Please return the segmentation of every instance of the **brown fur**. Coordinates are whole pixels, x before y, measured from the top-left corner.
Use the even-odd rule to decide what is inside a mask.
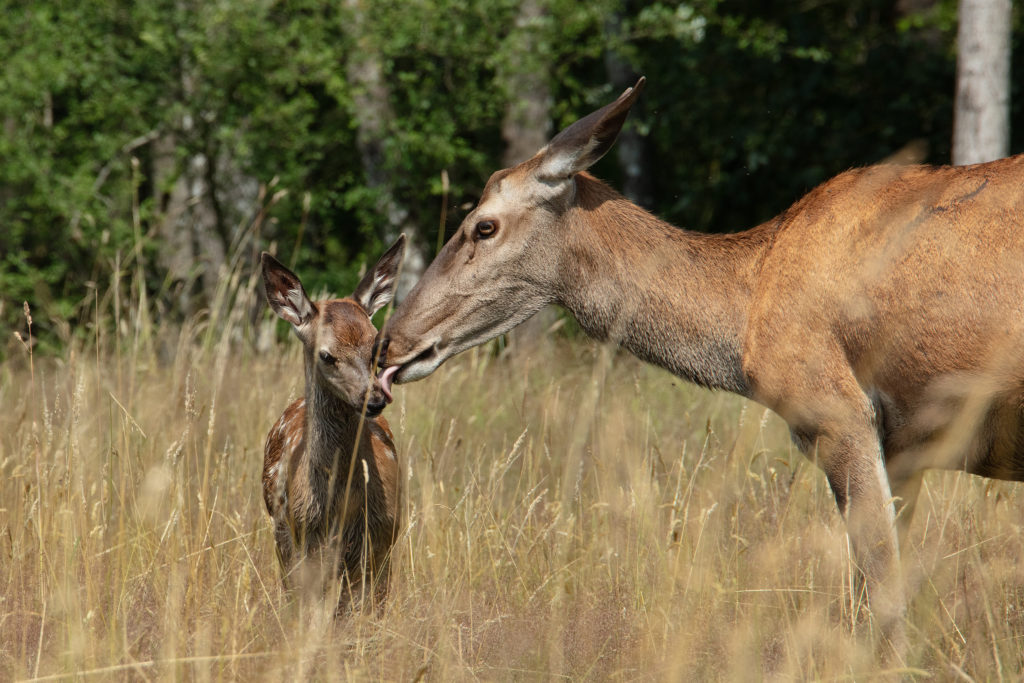
[[[263,493],[267,509],[274,523],[274,535],[286,585],[315,593],[323,592],[336,578],[341,580],[337,610],[341,613],[370,596],[377,605],[385,598],[388,584],[390,552],[400,527],[400,477],[393,437],[384,418],[365,414],[363,410],[379,412],[385,404],[383,391],[372,371],[371,347],[376,333],[369,316],[390,298],[401,250],[391,249],[381,261],[392,260],[369,273],[352,298],[310,302],[296,276],[265,254],[263,264],[268,300],[280,316],[292,323],[303,344],[306,396],[289,405],[267,436],[263,472]]]
[[[705,386],[737,392],[772,408],[790,424],[796,443],[822,466],[847,522],[855,556],[869,582],[873,606],[889,636],[898,642],[903,601],[898,573],[892,492],[902,500],[901,526],[907,525],[925,468],[944,468],[1021,481],[1024,473],[1024,155],[970,167],[879,166],[846,172],[818,187],[775,219],[739,234],[705,235],[679,230],[653,217],[583,171],[594,159],[585,150],[608,148],[607,126],[574,131],[575,148],[554,141],[529,161],[501,173],[501,184],[491,181],[477,206],[382,331],[399,383],[424,376],[453,354],[506,331],[550,301],[564,305],[591,336],[621,344],[641,358]],[[573,126],[619,114],[636,97],[628,91],[619,100]],[[500,222],[499,234],[483,240],[474,229],[482,218]]]
[[[263,491],[267,510],[273,521],[278,557],[288,585],[315,581],[317,586],[330,578],[340,577],[344,583],[338,609],[342,611],[358,600],[367,578],[375,601],[379,604],[387,595],[390,549],[400,528],[400,476],[393,439],[388,423],[381,417],[366,419],[362,427],[363,433],[357,444],[358,418],[337,421],[337,451],[332,461],[325,462],[306,448],[307,420],[306,399],[298,399],[289,405],[272,429],[266,443],[263,474]],[[364,481],[363,462],[367,464],[368,482]],[[351,487],[346,486],[352,468]],[[347,494],[347,509],[342,511]],[[334,479],[333,491],[327,494]]]

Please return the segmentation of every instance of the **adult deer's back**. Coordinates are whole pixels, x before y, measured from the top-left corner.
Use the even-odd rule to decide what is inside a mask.
[[[770,407],[788,421],[797,444],[823,468],[847,523],[856,560],[867,577],[874,610],[888,635],[899,642],[903,597],[898,571],[893,492],[902,500],[908,521],[924,468],[941,467],[1018,480],[1024,478],[1024,166],[1024,156],[966,168],[879,166],[846,172],[820,186],[776,218],[740,234],[709,235],[686,232],[655,218],[585,172],[611,147],[644,81],[612,103],[571,125],[528,161],[492,175],[480,200],[379,335],[384,385],[426,377],[450,356],[501,334],[553,301],[566,307],[590,335],[618,343],[643,359],[704,386],[733,391]]]

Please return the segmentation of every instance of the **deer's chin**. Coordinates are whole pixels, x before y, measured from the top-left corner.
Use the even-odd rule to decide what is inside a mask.
[[[411,360],[402,364],[394,376],[394,382],[400,384],[412,382],[426,377],[433,373],[443,362],[448,357],[441,353],[436,345],[432,345]]]
[[[397,359],[378,375],[384,392],[390,398],[392,384],[402,384],[419,380],[433,373],[449,355],[442,352],[438,343],[431,343],[407,360]]]

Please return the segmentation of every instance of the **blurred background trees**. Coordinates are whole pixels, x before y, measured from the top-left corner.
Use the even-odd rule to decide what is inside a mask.
[[[413,271],[423,267],[477,197],[491,172],[531,153],[549,134],[609,100],[643,73],[650,83],[619,145],[595,170],[631,197],[681,227],[704,231],[737,231],[772,217],[818,183],[844,169],[893,157],[949,164],[956,71],[957,3],[953,0],[754,1],[542,0],[150,0],[146,2],[7,0],[0,22],[0,319],[7,330],[24,328],[20,302],[29,301],[42,344],[55,345],[60,321],[88,325],[87,291],[101,292],[126,272],[144,273],[143,292],[159,316],[183,319],[207,307],[227,265],[271,246],[317,287],[347,294],[364,268],[398,231],[413,233],[420,256],[409,263]],[[1020,11],[1013,17],[1014,73],[1020,73]],[[1020,97],[1013,91],[1010,129],[1022,131]],[[1010,140],[1010,152],[1022,150],[1020,138]]]

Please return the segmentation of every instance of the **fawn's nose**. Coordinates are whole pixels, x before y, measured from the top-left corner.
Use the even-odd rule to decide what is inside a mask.
[[[387,401],[382,397],[373,397],[367,402],[366,409],[366,415],[369,417],[375,417],[381,414],[387,405]]]

